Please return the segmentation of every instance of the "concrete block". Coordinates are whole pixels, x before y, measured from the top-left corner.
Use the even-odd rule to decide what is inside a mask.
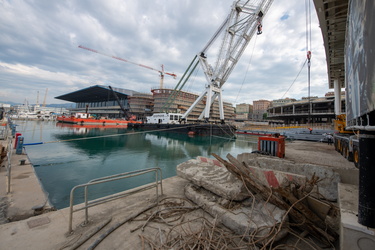
[[[236,204],[235,208],[227,209],[226,207],[230,202],[218,196],[203,188],[194,185],[190,183],[185,186],[185,196],[201,207],[212,216],[217,219],[217,222],[221,223],[234,232],[239,235],[242,235],[246,238],[253,236],[252,240],[256,240],[262,238],[265,240],[275,237],[276,242],[287,235],[287,230],[283,226],[279,232],[278,230],[281,222],[284,218],[287,226],[288,216],[285,216],[286,211],[279,208],[269,203],[265,203],[263,200],[254,202],[254,207],[251,206],[252,202],[244,202]]]
[[[355,185],[339,183],[338,185],[339,199],[339,204],[341,216],[340,231],[340,249],[345,250],[371,250],[375,249],[375,229],[364,226],[358,223],[358,186]]]
[[[332,201],[336,201],[338,197],[337,188],[338,183],[341,181],[339,174],[328,167],[319,165],[310,164],[294,163],[295,162],[279,158],[248,153],[238,154],[237,158],[240,162],[244,162],[250,166],[255,166],[260,168],[277,170],[279,171],[293,173],[306,176],[309,180],[315,173],[315,176],[318,176],[320,181],[318,182],[316,191],[328,200]]]
[[[340,174],[341,183],[356,185],[358,186],[359,184],[359,169],[351,168],[333,168],[334,171]]]
[[[264,169],[256,167],[249,166],[250,171],[260,182],[262,185],[267,186],[275,188],[281,187],[285,187],[289,186],[291,182],[297,183],[301,186],[305,186],[307,180],[305,176],[301,175],[273,170]]]
[[[216,165],[210,163],[195,159],[191,159],[186,162],[182,163],[177,166],[177,175],[194,183],[195,185],[203,187],[212,192],[229,200],[234,200],[239,201],[249,197],[249,193],[246,189],[243,183],[233,175],[224,167],[220,167]]]

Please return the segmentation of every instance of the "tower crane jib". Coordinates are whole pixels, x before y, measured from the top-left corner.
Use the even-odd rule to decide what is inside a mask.
[[[164,69],[164,65],[161,65],[161,70],[155,69],[149,66],[142,64],[133,62],[120,57],[110,55],[100,51],[96,50],[80,45],[79,44],[78,48],[84,49],[89,51],[103,55],[108,57],[122,61],[128,63],[139,66],[145,68],[155,71],[159,72],[160,76],[160,87],[162,90],[163,86],[164,74],[171,76],[175,79],[176,79],[177,75],[173,73],[165,72]]]

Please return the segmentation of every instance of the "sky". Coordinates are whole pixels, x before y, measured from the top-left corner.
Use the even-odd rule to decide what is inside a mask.
[[[43,103],[46,92],[46,103],[68,103],[54,97],[95,85],[104,85],[138,91],[144,93],[151,93],[151,88],[158,88],[160,79],[158,72],[141,67],[78,48],[81,45],[134,62],[146,65],[158,70],[164,65],[164,71],[177,74],[177,80],[165,74],[164,87],[174,88],[196,54],[201,51],[229,13],[233,1],[229,0],[108,0],[68,0],[62,1],[40,0],[0,0],[0,103],[7,101],[22,103],[36,103],[39,95],[39,104]],[[261,99],[272,100],[288,97],[298,99],[308,96],[308,86],[307,65],[297,77],[306,59],[306,21],[305,0],[275,0],[263,20],[263,35],[254,35],[238,63],[223,87],[223,100],[233,104],[248,103]],[[329,91],[325,53],[321,32],[312,0],[308,0],[311,5],[311,72],[310,76],[311,96],[322,96]],[[198,94],[202,93],[207,83],[201,68],[185,86],[184,90]]]

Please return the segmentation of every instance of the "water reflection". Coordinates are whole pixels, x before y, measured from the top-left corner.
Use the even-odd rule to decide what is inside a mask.
[[[69,126],[60,126],[50,122],[29,122],[19,125],[23,130],[26,144],[43,140],[44,144],[25,147],[32,163],[36,166],[35,170],[45,189],[50,195],[51,202],[58,208],[62,208],[68,206],[70,190],[76,185],[87,182],[92,179],[115,174],[147,168],[158,167],[162,169],[164,178],[176,175],[176,165],[198,156],[211,157],[212,152],[224,157],[230,152],[233,156],[245,152],[250,152],[256,148],[257,137],[245,136],[240,136],[236,139],[213,137],[190,137],[185,134],[162,132],[152,132],[132,130],[126,128],[92,127],[88,128]],[[97,196],[130,188],[150,182],[150,177],[124,182],[111,185],[95,190]]]

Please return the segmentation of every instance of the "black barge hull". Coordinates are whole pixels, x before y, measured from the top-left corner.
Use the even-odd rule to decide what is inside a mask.
[[[135,124],[129,123],[127,128],[161,131],[169,131],[173,132],[189,134],[190,135],[209,136],[213,135],[218,136],[229,136],[231,137],[235,135],[236,130],[235,126],[226,124],[208,124],[202,123],[204,124],[146,124],[148,123],[141,124]]]

